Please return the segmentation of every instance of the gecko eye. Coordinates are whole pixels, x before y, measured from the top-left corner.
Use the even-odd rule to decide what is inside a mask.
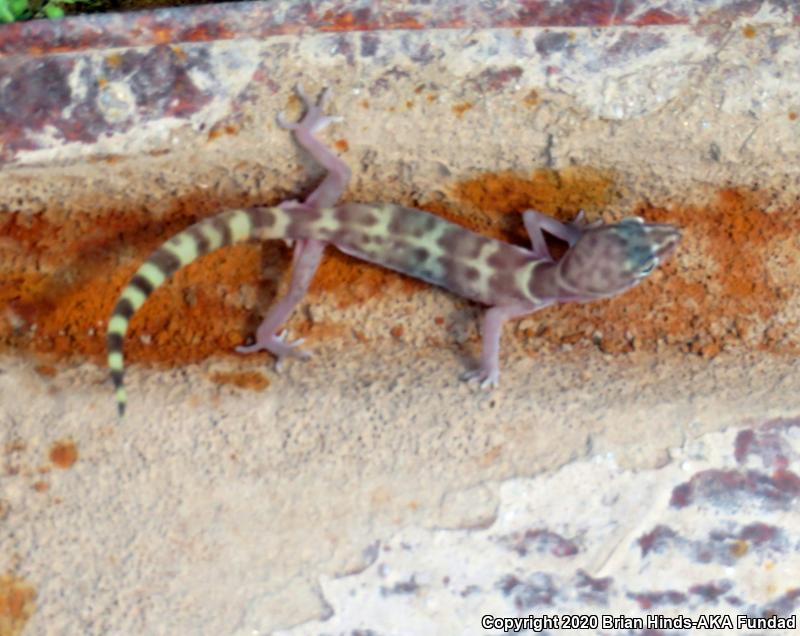
[[[648,275],[655,269],[658,264],[658,259],[653,259],[645,266],[639,270],[638,276],[643,277]]]

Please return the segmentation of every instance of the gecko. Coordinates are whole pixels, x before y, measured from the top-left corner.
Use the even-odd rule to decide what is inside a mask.
[[[243,354],[265,350],[275,355],[277,371],[287,357],[309,358],[309,351],[298,348],[303,339],[288,341],[282,327],[306,293],[327,244],[344,253],[436,285],[487,307],[482,322],[480,366],[461,375],[464,380],[477,380],[483,389],[497,387],[500,378],[499,351],[503,324],[558,302],[585,302],[617,296],[643,281],[676,248],[682,233],[675,225],[645,222],[641,217],[627,217],[613,224],[587,223],[582,212],[568,224],[531,209],[522,212],[522,221],[531,242],[528,248],[489,238],[423,210],[387,203],[337,203],[352,176],[349,167],[315,136],[338,118],[324,115],[329,92],[324,89],[314,101],[298,86],[296,90],[304,108],[304,115],[295,123],[278,114],[277,125],[292,132],[297,143],[326,170],[322,181],[304,201],[290,200],[271,207],[260,206],[227,210],[193,224],[166,241],[138,269],[119,295],[107,326],[107,359],[120,417],[125,413],[127,398],[123,382],[124,370],[123,343],[131,318],[153,292],[182,267],[215,250],[243,241],[281,239],[293,244],[292,268],[288,292],[269,310],[257,329],[253,344],[236,347],[236,351]],[[554,259],[546,243],[545,232],[568,244],[562,258]]]

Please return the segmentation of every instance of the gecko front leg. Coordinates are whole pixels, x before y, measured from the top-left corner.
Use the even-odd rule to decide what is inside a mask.
[[[308,96],[299,84],[295,89],[306,111],[302,119],[296,123],[287,122],[282,113],[277,116],[278,123],[282,128],[292,131],[296,140],[326,171],[326,176],[313,192],[305,199],[304,203],[316,209],[331,207],[338,201],[347,185],[351,176],[351,169],[314,135],[332,123],[343,120],[341,117],[332,117],[324,114],[324,109],[329,99],[329,89],[323,89],[315,104]]]
[[[573,221],[569,223],[563,223],[553,218],[532,209],[523,212],[523,222],[532,244],[532,251],[536,258],[553,260],[546,243],[543,232],[547,232],[553,236],[566,242],[571,248],[582,235],[585,228],[595,224],[586,224],[583,210],[578,213]]]
[[[537,304],[523,303],[491,307],[485,311],[483,325],[481,358],[479,368],[462,374],[462,379],[468,381],[474,379],[479,380],[481,389],[487,389],[499,386],[499,360],[500,340],[502,328],[506,321],[532,313],[547,306],[551,302],[542,302]]]

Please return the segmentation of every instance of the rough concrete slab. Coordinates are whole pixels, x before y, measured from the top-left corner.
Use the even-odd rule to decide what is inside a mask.
[[[11,26],[0,29],[0,404],[4,461],[0,479],[0,631],[37,634],[392,634],[482,633],[481,615],[604,613],[629,617],[710,613],[790,616],[798,611],[797,425],[799,407],[797,262],[798,18],[792,2],[663,2],[443,3],[251,3]],[[501,390],[485,395],[456,380],[477,352],[477,308],[436,289],[331,254],[290,330],[305,336],[316,357],[276,375],[265,355],[244,359],[229,352],[246,338],[277,291],[290,259],[284,246],[243,246],[208,256],[154,295],[138,317],[128,341],[130,413],[119,425],[102,365],[102,332],[116,292],[150,250],[190,222],[228,207],[303,196],[320,176],[273,121],[278,111],[298,109],[290,87],[333,87],[332,111],[345,117],[327,136],[354,173],[347,200],[385,200],[427,208],[497,237],[523,241],[519,212],[531,206],[565,219],[584,207],[589,217],[611,220],[634,213],[685,228],[679,254],[642,287],[609,302],[552,308],[505,329]]]

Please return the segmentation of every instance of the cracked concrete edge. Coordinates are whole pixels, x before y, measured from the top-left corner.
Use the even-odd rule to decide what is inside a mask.
[[[441,349],[430,345],[425,321],[453,301],[438,291],[415,294],[416,327],[391,298],[334,309],[338,295],[328,293],[322,309],[348,325],[363,325],[375,348],[338,334],[322,342],[313,367],[294,366],[264,393],[243,392],[208,379],[219,359],[161,373],[134,369],[130,385],[142,408],[121,429],[110,425],[110,404],[102,370],[83,365],[50,376],[34,361],[4,359],[0,390],[9,469],[3,477],[9,533],[0,538],[19,571],[36,583],[40,608],[29,624],[34,633],[50,627],[67,631],[226,629],[235,624],[266,630],[287,605],[281,589],[315,613],[328,613],[308,573],[356,571],[371,559],[361,551],[400,527],[479,527],[491,521],[491,497],[482,484],[544,473],[612,453],[619,466],[646,470],[675,460],[668,450],[716,430],[798,413],[795,360],[740,343],[711,360],[673,350],[603,355],[586,339],[560,348],[548,340],[536,359],[530,354],[538,345],[508,337],[504,340],[505,373],[502,393],[477,397],[453,380],[471,353],[472,311],[452,305],[459,318],[446,328]],[[552,76],[539,50],[545,30],[477,30],[462,57],[464,31],[381,34],[384,56],[371,61],[358,34],[283,37],[238,49],[236,43],[190,43],[187,59],[255,56],[225,83],[224,66],[209,64],[205,73],[230,93],[184,120],[165,118],[118,136],[111,147],[68,148],[53,165],[14,165],[0,175],[4,214],[43,215],[63,229],[86,209],[95,220],[120,209],[168,220],[176,199],[201,191],[198,211],[298,193],[313,180],[288,138],[274,129],[273,116],[288,102],[291,81],[338,86],[335,108],[357,115],[334,131],[347,163],[359,169],[348,197],[454,203],[451,185],[482,171],[529,170],[551,158],[553,169],[573,163],[611,167],[616,175],[615,214],[646,201],[662,204],[712,199],[726,182],[763,188],[758,210],[780,209],[797,196],[793,162],[798,142],[793,118],[798,73],[789,60],[798,47],[796,30],[749,16],[750,25],[719,26],[725,42],[696,59],[697,34],[687,27],[593,30],[554,29],[549,55],[565,72]],[[54,441],[73,439],[82,457],[72,469],[60,473],[43,460]],[[789,239],[770,252],[770,276],[793,277]],[[676,70],[683,83],[651,83],[671,65],[665,53],[685,51],[687,63]],[[711,267],[700,248],[680,257],[684,274]],[[604,71],[586,65],[622,49],[605,83]],[[337,71],[330,56],[337,55],[359,61],[358,74]],[[419,86],[427,87],[412,106],[398,107],[396,94],[410,94]],[[104,617],[63,610],[86,606],[85,588]],[[390,321],[407,321],[401,340],[386,336]],[[147,616],[133,616],[118,608],[118,603],[147,606]],[[109,61],[91,54],[85,69],[105,69]],[[792,321],[797,309],[791,303],[780,320]],[[87,537],[113,557],[108,564]],[[75,163],[83,151],[96,163]],[[22,155],[48,164],[52,156]],[[786,82],[775,83],[771,71],[783,73]],[[85,81],[73,68],[66,78]]]

